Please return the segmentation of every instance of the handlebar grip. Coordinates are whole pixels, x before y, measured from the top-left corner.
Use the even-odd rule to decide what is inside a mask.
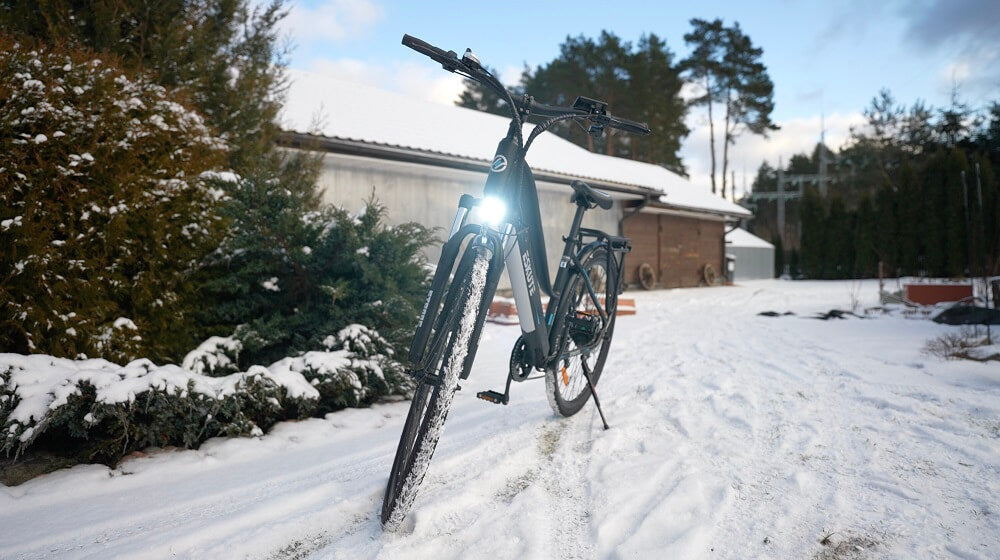
[[[449,53],[418,38],[405,34],[402,39],[402,44],[442,64],[445,68],[452,71],[463,66],[453,53]]]
[[[609,126],[623,130],[630,133],[642,135],[647,135],[652,132],[646,124],[619,118],[617,117],[612,117]]]
[[[515,98],[515,103],[521,107],[526,109],[533,114],[544,117],[555,117],[572,114],[578,114],[583,117],[587,114],[585,111],[579,110],[573,108],[550,105],[536,101],[532,99],[526,104],[521,98]]]

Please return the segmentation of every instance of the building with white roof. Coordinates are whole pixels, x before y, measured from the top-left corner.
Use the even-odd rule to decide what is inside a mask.
[[[414,221],[433,227],[449,228],[461,193],[479,196],[498,143],[506,133],[509,119],[460,107],[437,104],[326,76],[292,71],[292,83],[282,116],[283,145],[324,151],[321,185],[324,201],[356,211],[372,193],[388,207],[390,223]],[[656,273],[658,286],[687,286],[701,283],[705,266],[722,271],[724,224],[751,216],[748,210],[690,185],[687,180],[660,166],[592,153],[553,134],[542,134],[533,144],[526,158],[536,175],[550,267],[554,267],[561,252],[562,240],[576,207],[569,203],[570,181],[578,179],[612,194],[616,202],[610,211],[589,210],[584,225],[632,237],[634,250],[627,259],[626,281],[635,282],[635,268],[646,262]]]
[[[757,279],[769,279],[774,277],[775,267],[775,249],[774,245],[759,237],[741,228],[736,228],[726,233],[726,253],[735,257],[734,270],[731,279],[735,281]]]

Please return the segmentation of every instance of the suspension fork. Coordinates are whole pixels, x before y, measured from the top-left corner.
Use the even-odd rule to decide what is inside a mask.
[[[481,227],[473,224],[466,224],[469,211],[475,204],[475,198],[467,194],[463,194],[447,241],[443,244],[441,254],[426,298],[419,316],[408,356],[410,364],[419,364],[424,356],[427,343],[440,312],[440,304],[460,250],[467,238],[480,232]]]

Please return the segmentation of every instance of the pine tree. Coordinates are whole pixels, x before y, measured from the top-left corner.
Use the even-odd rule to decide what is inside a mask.
[[[729,146],[735,144],[737,137],[746,132],[766,137],[769,132],[780,129],[769,117],[774,108],[773,95],[773,84],[764,65],[760,60],[764,50],[754,46],[750,38],[742,32],[738,23],[735,23],[725,31],[725,53],[722,61],[724,102],[726,107],[723,130],[724,134],[721,197],[726,198],[726,183],[729,159]]]
[[[713,106],[720,101],[724,89],[722,83],[722,65],[721,60],[724,55],[724,28],[721,19],[710,21],[694,18],[690,22],[694,30],[684,35],[684,42],[693,47],[690,55],[680,63],[680,68],[690,83],[701,89],[701,94],[690,102],[693,105],[705,105],[708,113],[710,156],[710,174],[712,194],[717,193],[716,174],[715,123],[713,115]]]
[[[692,53],[679,65],[692,83],[702,88],[702,94],[691,103],[707,106],[710,134],[711,178],[712,192],[716,192],[715,172],[716,168],[715,125],[712,111],[716,102],[724,107],[722,135],[723,140],[721,194],[725,198],[728,164],[728,149],[744,131],[764,136],[770,131],[777,130],[778,126],[771,121],[770,115],[773,110],[773,84],[769,77],[765,66],[760,60],[764,50],[754,46],[751,40],[741,29],[737,22],[727,28],[720,19],[709,21],[695,18],[690,21],[693,29],[683,37],[685,42],[692,46]]]
[[[893,223],[898,225],[892,233],[892,239],[888,240],[896,249],[897,264],[905,273],[914,274],[920,269],[921,240],[926,238],[926,231],[922,224],[921,218],[924,201],[920,194],[916,172],[908,157],[903,163],[900,171],[898,183],[900,187],[893,193],[893,204],[896,209]]]
[[[825,207],[825,202],[814,188],[808,186],[804,191],[800,208],[800,221],[802,225],[800,262],[802,273],[808,278],[818,279],[825,277],[825,265],[828,258],[828,232],[826,228],[827,214]]]
[[[854,264],[850,277],[855,278],[873,277],[877,275],[877,268],[878,258],[875,245],[876,227],[876,220],[875,209],[871,197],[865,193],[862,197],[858,206],[856,217],[856,225],[854,235]]]
[[[779,279],[785,272],[785,253],[782,240],[782,236],[776,233],[773,235],[774,243],[774,276]]]
[[[826,246],[822,277],[833,279],[843,279],[852,277],[852,271],[854,263],[854,230],[853,217],[846,209],[843,199],[839,196],[833,195],[829,201],[829,208],[824,225]]]
[[[900,255],[899,244],[902,240],[899,234],[899,224],[897,206],[897,198],[890,183],[886,179],[875,194],[875,202],[877,222],[874,234],[877,248],[877,254],[885,269],[891,275],[910,266],[907,254]],[[916,254],[914,252],[913,257],[915,263]]]

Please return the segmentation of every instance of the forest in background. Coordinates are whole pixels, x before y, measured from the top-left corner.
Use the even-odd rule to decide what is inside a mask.
[[[954,277],[1000,274],[1000,204],[996,171],[1000,162],[1000,102],[993,102],[984,110],[974,110],[954,97],[951,107],[935,108],[918,101],[908,107],[898,103],[888,91],[881,91],[864,112],[866,124],[853,130],[847,144],[836,153],[817,145],[810,154],[793,154],[781,171],[787,174],[814,175],[817,179],[803,189],[801,198],[789,202],[785,214],[795,222],[783,240],[775,220],[775,202],[754,201],[756,215],[749,229],[776,245],[776,273],[787,270],[792,277],[831,279],[876,277],[880,261],[887,275]],[[755,194],[777,191],[779,171],[765,161],[758,169],[752,189]],[[824,196],[818,184],[823,148],[828,185]],[[798,239],[787,239],[798,232]]]

